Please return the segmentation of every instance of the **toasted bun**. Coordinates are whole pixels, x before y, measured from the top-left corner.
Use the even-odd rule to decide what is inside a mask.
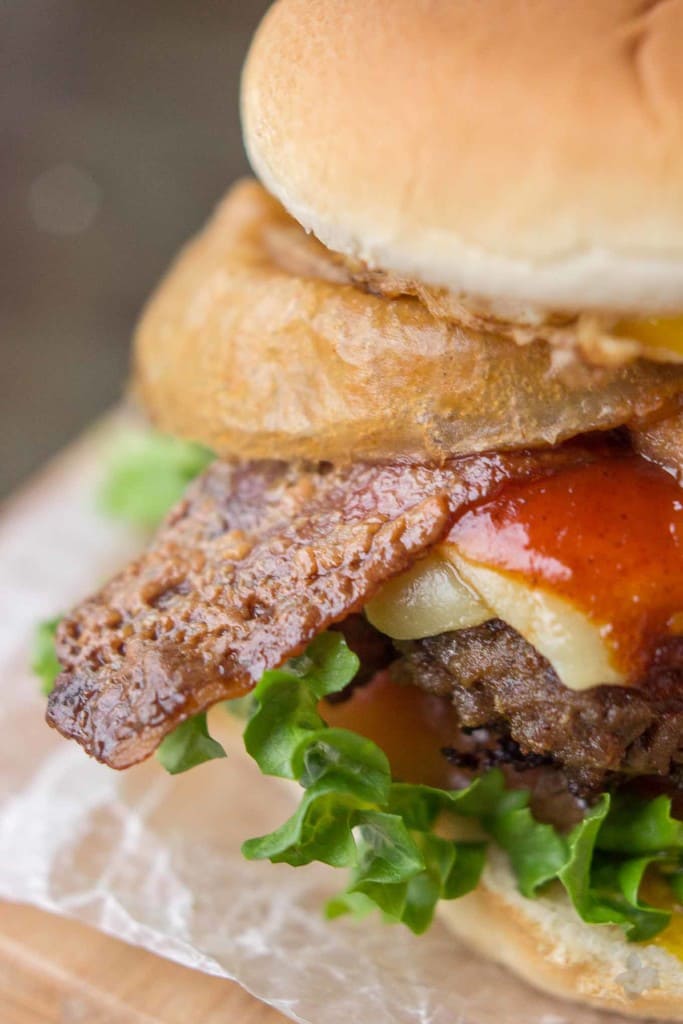
[[[439,915],[450,929],[469,945],[489,958],[502,963],[535,987],[559,997],[633,1017],[669,1021],[683,1021],[683,960],[654,944],[630,944],[619,927],[586,924],[580,920],[562,889],[532,900],[519,894],[505,855],[492,847],[482,881],[475,891],[460,899],[439,904]]]
[[[392,298],[370,293],[350,282],[347,269],[302,230],[258,184],[245,181],[232,191],[202,234],[186,249],[151,301],[138,328],[135,359],[138,391],[157,425],[170,432],[206,443],[222,456],[348,460],[356,458],[436,458],[491,449],[549,445],[586,430],[605,429],[666,413],[683,387],[683,367],[640,362],[618,367],[594,367],[569,359],[543,341],[521,345],[438,316],[414,296],[400,295]]]
[[[253,43],[243,78],[243,121],[250,162],[265,185],[301,223],[333,250],[363,259],[371,265],[498,302],[555,308],[659,313],[683,310],[683,0],[643,3],[637,0],[352,0],[279,0],[268,13]]]

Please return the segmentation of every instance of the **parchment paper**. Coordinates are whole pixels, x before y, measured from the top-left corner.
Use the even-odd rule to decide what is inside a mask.
[[[375,920],[326,922],[320,912],[326,898],[344,884],[341,874],[316,867],[301,869],[244,862],[238,850],[243,839],[272,828],[285,818],[298,791],[262,776],[243,753],[234,728],[228,734],[229,759],[212,762],[172,779],[154,761],[120,774],[95,763],[43,724],[44,702],[27,667],[29,638],[36,621],[62,611],[90,591],[143,545],[144,537],[98,516],[93,497],[107,446],[124,423],[125,414],[115,414],[54,463],[32,485],[2,509],[0,531],[0,896],[83,920],[111,934],[202,971],[232,978],[294,1020],[323,1024],[571,1024],[619,1024],[619,1018],[591,1012],[538,995],[503,971],[465,951],[437,924],[422,938]],[[212,731],[218,735],[230,723],[223,707],[213,711]]]

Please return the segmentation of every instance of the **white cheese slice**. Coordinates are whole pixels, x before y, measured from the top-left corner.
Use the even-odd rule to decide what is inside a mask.
[[[494,613],[460,577],[457,571],[448,560],[437,554],[432,554],[418,561],[411,569],[385,584],[378,595],[366,605],[365,612],[370,622],[379,630],[392,638],[401,640],[416,639],[478,625],[494,617]]]
[[[492,618],[499,618],[516,630],[550,662],[563,684],[576,691],[603,684],[623,684],[626,678],[614,666],[610,650],[598,626],[566,599],[546,589],[532,586],[523,579],[465,559],[453,544],[442,544],[436,551],[418,562],[407,572],[386,584],[365,609],[370,622],[381,631],[395,639],[415,639],[478,625]]]
[[[600,628],[568,600],[543,588],[531,586],[520,578],[469,561],[462,556],[454,545],[443,544],[440,551],[493,610],[497,616],[515,629],[548,660],[565,686],[577,691],[603,684],[623,684],[626,678],[614,667],[609,648],[601,634]]]

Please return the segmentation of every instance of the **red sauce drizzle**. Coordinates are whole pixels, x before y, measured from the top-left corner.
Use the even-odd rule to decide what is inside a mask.
[[[635,454],[621,453],[558,471],[554,476],[534,481],[508,484],[498,496],[470,509],[455,524],[448,537],[468,559],[504,571],[568,599],[600,627],[601,633],[612,649],[614,665],[634,682],[647,663],[657,641],[670,634],[683,634],[683,490],[668,473]]]

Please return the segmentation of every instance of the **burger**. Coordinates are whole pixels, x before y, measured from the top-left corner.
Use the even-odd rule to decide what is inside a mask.
[[[244,843],[246,856],[302,866],[315,860],[350,869],[349,887],[328,907],[330,915],[376,909],[420,933],[438,910],[459,936],[543,989],[604,1008],[666,1020],[683,1020],[683,4],[670,2],[516,0],[278,0],[257,32],[243,75],[242,109],[246,145],[257,179],[235,184],[203,232],[184,250],[146,309],[135,340],[134,390],[153,424],[167,435],[201,444],[215,456],[172,509],[146,552],[64,618],[57,631],[58,678],[49,698],[48,722],[108,766],[123,770],[154,753],[174,772],[224,753],[207,729],[206,710],[218,702],[248,699],[244,744],[265,773],[298,781],[302,801],[280,829]]]

